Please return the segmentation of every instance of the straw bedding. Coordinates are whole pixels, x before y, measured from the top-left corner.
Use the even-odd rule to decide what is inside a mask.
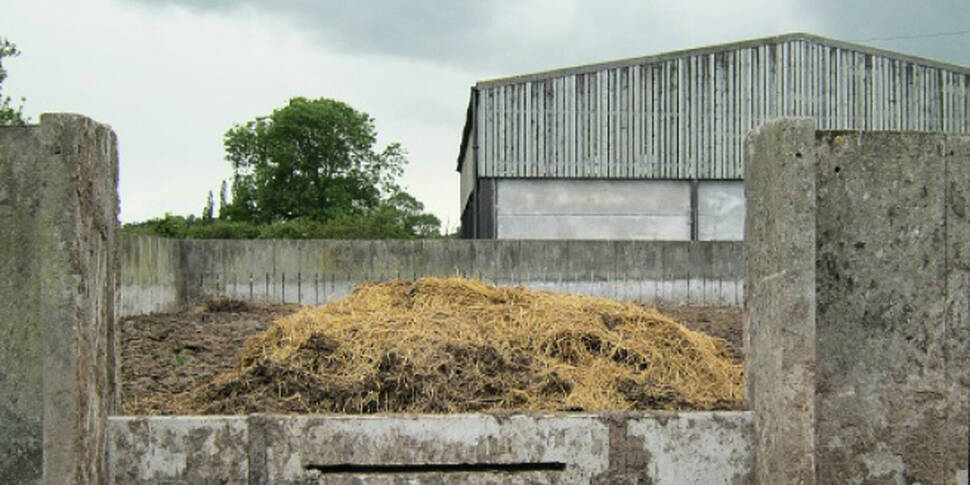
[[[465,278],[429,278],[411,282],[399,281],[364,284],[343,300],[325,306],[308,308],[276,321],[269,330],[248,340],[232,370],[179,397],[172,403],[181,413],[381,413],[385,412],[440,413],[514,410],[533,411],[684,409],[699,410],[740,408],[743,397],[742,367],[733,362],[724,341],[688,329],[654,311],[632,303],[515,288],[498,288]]]

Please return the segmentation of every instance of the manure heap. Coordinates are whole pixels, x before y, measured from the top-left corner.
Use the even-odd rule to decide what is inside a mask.
[[[348,298],[323,306],[307,308],[276,321],[267,331],[248,340],[238,356],[235,368],[177,399],[178,412],[210,414],[281,413],[447,413],[493,411],[574,411],[662,409],[699,410],[740,408],[743,398],[743,374],[723,340],[690,330],[652,310],[633,303],[516,288],[501,288],[462,278],[428,278],[413,282],[397,281],[361,284]]]

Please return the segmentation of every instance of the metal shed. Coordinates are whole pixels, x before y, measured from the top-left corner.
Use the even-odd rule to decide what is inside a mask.
[[[819,129],[936,131],[970,133],[970,68],[925,59],[801,33],[483,81],[472,87],[458,159],[461,180],[462,236],[470,238],[571,239],[741,240],[743,232],[744,135],[768,119],[789,116],[813,117]]]

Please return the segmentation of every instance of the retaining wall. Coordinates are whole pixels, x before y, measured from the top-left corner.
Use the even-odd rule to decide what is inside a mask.
[[[748,291],[745,326],[748,397],[755,418],[756,474],[758,483],[902,483],[967,484],[969,401],[970,391],[970,229],[970,137],[924,133],[815,132],[811,119],[771,122],[748,136],[746,232]]]
[[[442,484],[446,483],[565,484],[743,485],[751,483],[752,449],[750,445],[751,415],[745,412],[659,413],[624,414],[368,416],[296,416],[111,418],[109,424],[109,461],[110,483],[138,484],[189,483],[267,484],[346,483]]]
[[[14,484],[75,484],[104,483],[106,450],[105,431],[107,415],[115,410],[118,399],[115,320],[115,308],[118,271],[118,216],[116,138],[110,128],[78,115],[43,114],[38,125],[0,128],[0,482]]]
[[[521,285],[533,288],[673,305],[740,305],[743,299],[744,273],[743,243],[733,242],[582,241],[452,240],[387,241],[381,240],[203,240],[181,241],[126,235],[123,239],[121,315],[128,315],[175,310],[206,296],[225,295],[249,301],[321,304],[345,297],[355,285],[362,281],[461,275],[500,285]]]

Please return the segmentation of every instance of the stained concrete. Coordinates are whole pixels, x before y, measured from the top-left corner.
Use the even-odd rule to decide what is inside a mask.
[[[751,423],[750,413],[657,413],[618,414],[462,415],[318,416],[178,417],[116,417],[109,420],[111,483],[140,484],[185,483],[273,484],[332,483],[388,483],[427,484],[462,483],[544,484],[691,483],[745,485],[749,482],[752,460],[749,442]],[[490,470],[423,471],[412,469],[367,473],[359,469],[341,472],[327,467],[408,465],[413,466],[489,466]],[[498,470],[502,465],[562,465],[562,470]]]
[[[745,207],[744,202],[744,181],[725,180],[721,181],[703,180],[697,182],[697,220],[698,240],[705,241],[742,241],[744,234]]]
[[[120,238],[121,248],[121,296],[116,309],[119,316],[139,315],[177,311],[182,309],[186,300],[185,286],[190,283],[183,278],[182,261],[182,241],[172,239],[126,234],[122,233]]]
[[[968,396],[967,261],[968,227],[964,191],[970,166],[969,138],[925,133],[814,132],[808,120],[784,120],[764,126],[749,137],[747,246],[749,287],[746,311],[749,400],[755,416],[756,474],[761,483],[916,483],[955,484],[967,471]]]
[[[814,416],[815,328],[815,180],[814,125],[810,119],[776,121],[766,124],[749,134],[747,141],[745,242],[746,246],[747,284],[744,313],[747,397],[749,408],[755,410],[756,484],[789,483],[813,484],[815,464]]]
[[[414,241],[265,240],[229,241],[210,240],[174,241],[142,236],[125,236],[122,240],[122,297],[119,309],[123,316],[181,309],[201,298],[223,294],[248,301],[322,304],[342,298],[363,281],[463,275],[499,285],[521,285],[537,289],[584,294],[668,305],[740,305],[744,289],[744,245],[734,242],[592,241],[432,240]]]
[[[111,417],[109,424],[108,469],[111,483],[124,484],[150,484],[157,485],[175,483],[203,484],[207,483],[240,484],[248,483],[249,471],[248,450],[249,428],[245,417],[199,417],[184,416],[144,418]]]
[[[118,228],[117,169],[116,139],[110,128],[78,115],[44,114],[36,126],[0,129],[0,250],[0,335],[0,424],[0,483],[99,484],[105,480],[105,428],[107,415],[115,410],[118,399],[115,318],[114,311],[119,269],[117,247]]]
[[[643,467],[651,485],[741,485],[751,483],[754,458],[750,432],[751,414],[744,412],[715,412],[711,413],[683,413],[667,416],[658,413],[629,421],[627,425],[627,438],[631,456],[642,456],[646,463],[628,463],[627,468]]]

